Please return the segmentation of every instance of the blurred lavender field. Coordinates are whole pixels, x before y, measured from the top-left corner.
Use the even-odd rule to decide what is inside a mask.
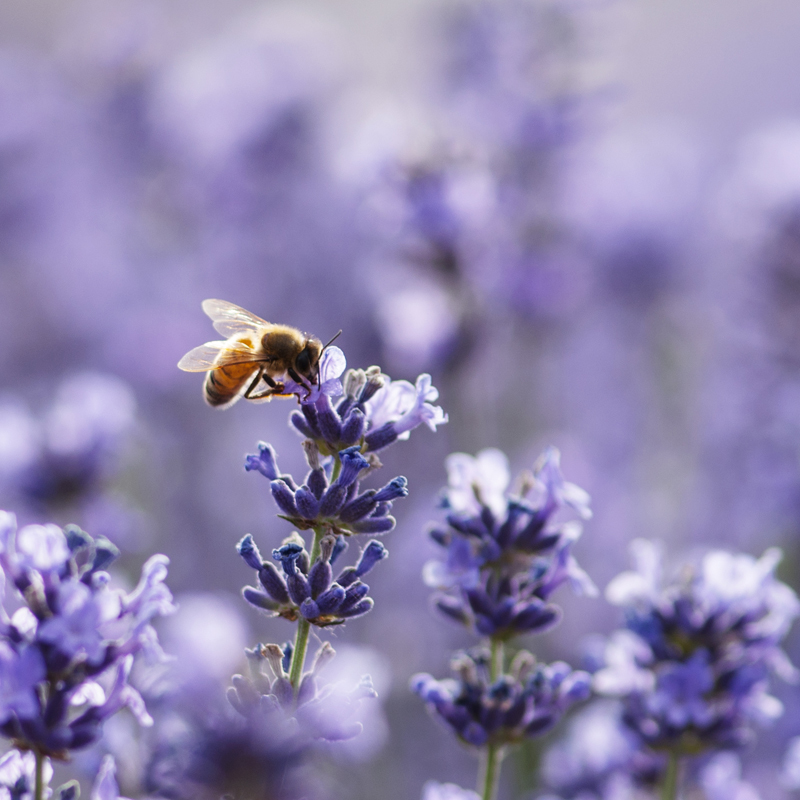
[[[606,0],[507,0],[373,3],[13,2],[0,8],[0,505],[25,522],[76,523],[120,546],[119,577],[130,584],[151,552],[166,552],[179,613],[160,624],[163,647],[180,659],[186,705],[224,688],[255,641],[283,641],[293,633],[283,619],[265,620],[241,600],[240,587],[252,577],[234,548],[250,532],[267,552],[292,530],[276,513],[265,483],[242,468],[259,439],[273,444],[287,473],[305,469],[296,434],[286,423],[293,399],[213,411],[201,401],[201,379],[175,367],[186,350],[215,337],[199,303],[219,297],[327,340],[337,332],[351,368],[377,364],[396,380],[431,373],[450,423],[434,435],[423,429],[386,459],[393,474],[407,475],[412,497],[394,509],[398,525],[384,540],[391,556],[372,585],[375,610],[332,635],[343,671],[370,672],[380,695],[360,737],[321,754],[316,780],[324,797],[415,799],[428,779],[473,785],[475,761],[430,720],[407,682],[418,671],[444,672],[452,649],[470,644],[464,633],[435,619],[420,573],[435,549],[426,536],[450,453],[499,446],[519,472],[550,443],[561,450],[565,474],[591,494],[593,512],[575,554],[600,588],[628,565],[628,542],[638,537],[659,539],[670,553],[725,546],[759,556],[772,544],[784,549],[780,578],[800,588],[800,159],[800,8],[790,0],[683,0],[660,4]],[[139,738],[126,718],[108,725],[105,742],[77,763],[92,777],[105,750],[115,751],[123,794],[144,798],[171,718],[166,708],[155,729]],[[601,598],[563,598],[564,621],[536,642],[537,656],[580,664],[586,636],[618,627],[621,612]],[[743,755],[744,775],[767,798],[790,797],[777,778],[788,738],[800,734],[799,687],[782,686],[786,714]],[[504,771],[501,797],[537,798],[539,746],[526,745]],[[172,676],[142,677],[142,693],[156,706]],[[800,634],[794,631],[785,649],[800,664]]]

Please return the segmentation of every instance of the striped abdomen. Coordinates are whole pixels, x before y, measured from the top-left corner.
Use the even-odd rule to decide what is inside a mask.
[[[204,384],[204,396],[207,403],[214,407],[222,407],[235,401],[251,380],[259,367],[258,363],[249,362],[249,363],[230,365],[214,369],[208,372]]]

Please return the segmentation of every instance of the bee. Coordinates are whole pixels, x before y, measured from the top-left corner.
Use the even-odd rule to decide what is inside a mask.
[[[193,349],[180,360],[178,367],[187,372],[207,372],[204,384],[204,397],[209,406],[221,408],[234,404],[240,397],[255,401],[267,401],[274,397],[291,397],[292,393],[284,393],[285,385],[279,378],[286,376],[307,389],[309,395],[313,385],[319,381],[319,362],[323,352],[337,337],[341,331],[325,345],[317,338],[290,326],[270,323],[234,304],[216,299],[207,299],[202,304],[203,311],[210,317],[217,332],[229,338],[222,340],[209,342]],[[267,386],[257,392],[261,379]]]

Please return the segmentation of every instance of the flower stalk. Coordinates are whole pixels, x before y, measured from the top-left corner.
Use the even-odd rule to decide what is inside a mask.
[[[670,753],[660,795],[661,800],[676,800],[679,782],[680,763],[680,759],[677,753],[673,749]]]
[[[303,674],[305,660],[311,624],[305,617],[300,617],[298,624],[289,672],[289,679],[294,691],[294,695],[297,696]],[[313,564],[320,555],[321,547],[321,541],[326,532],[318,526],[314,532],[314,538],[309,561]]]
[[[34,800],[44,800],[44,765],[45,757],[38,749],[34,751],[35,757],[35,775]]]

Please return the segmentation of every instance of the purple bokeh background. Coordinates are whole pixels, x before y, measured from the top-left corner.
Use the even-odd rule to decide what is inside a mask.
[[[174,366],[186,350],[215,337],[199,303],[216,296],[328,340],[339,328],[349,367],[379,365],[395,379],[430,372],[451,422],[434,435],[424,429],[387,455],[388,472],[407,475],[411,497],[396,506],[397,528],[384,540],[392,556],[372,585],[374,612],[336,632],[334,643],[381,673],[383,718],[377,711],[362,748],[329,754],[322,767],[330,796],[416,798],[428,778],[472,786],[474,761],[430,721],[406,684],[416,671],[444,672],[450,650],[469,641],[433,616],[419,572],[433,550],[423,531],[434,510],[448,452],[502,447],[516,471],[529,466],[547,443],[560,448],[565,476],[591,492],[595,513],[575,551],[600,588],[627,565],[627,543],[635,537],[659,538],[677,552],[713,545],[760,553],[774,543],[786,550],[780,576],[797,589],[800,522],[800,194],[800,8],[791,0],[674,0],[670,3],[508,0],[485,3],[390,3],[12,2],[0,8],[0,503],[25,521],[77,522],[114,540],[123,551],[120,570],[130,576],[156,550],[170,555],[170,584],[188,616],[170,635],[176,651],[203,653],[202,637],[183,634],[206,615],[241,644],[284,640],[292,631],[282,620],[265,621],[236,597],[250,576],[233,547],[249,531],[266,552],[287,534],[262,481],[243,472],[243,457],[261,438],[274,444],[286,472],[303,472],[302,450],[287,423],[290,401],[212,411],[201,401],[200,378]],[[562,596],[564,622],[530,645],[544,659],[580,660],[582,637],[617,626],[617,612],[604,601]],[[800,732],[798,688],[781,688],[787,715],[744,759],[745,776],[767,797],[789,796],[774,782],[786,740]],[[512,762],[503,777],[507,797],[534,797],[533,749]],[[98,392],[90,419],[69,409],[70,379]],[[119,764],[122,793],[141,797],[139,755]],[[203,678],[223,682],[242,660],[233,656]],[[800,661],[796,634],[787,649]]]

